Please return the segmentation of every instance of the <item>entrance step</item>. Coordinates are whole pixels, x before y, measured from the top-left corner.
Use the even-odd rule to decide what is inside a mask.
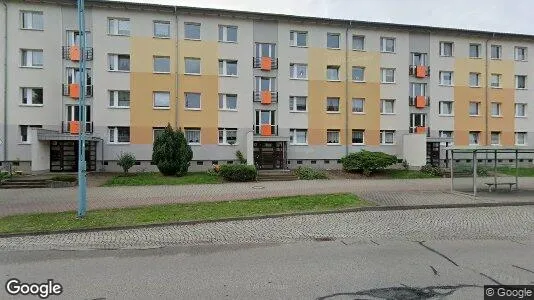
[[[44,188],[48,187],[48,185],[46,181],[41,179],[25,179],[22,178],[18,179],[13,179],[7,180],[1,183],[0,185],[0,189],[12,189],[33,188]]]
[[[258,171],[258,181],[289,181],[298,180],[298,177],[288,170],[260,170],[262,171]]]

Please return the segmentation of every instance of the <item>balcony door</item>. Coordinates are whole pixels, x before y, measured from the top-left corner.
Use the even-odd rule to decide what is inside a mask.
[[[276,111],[272,110],[256,110],[255,115],[255,134],[259,135],[261,133],[261,129],[262,125],[271,125],[271,132],[274,136],[275,132],[275,123]]]
[[[419,66],[426,66],[427,64],[427,54],[425,53],[412,53],[412,65]]]

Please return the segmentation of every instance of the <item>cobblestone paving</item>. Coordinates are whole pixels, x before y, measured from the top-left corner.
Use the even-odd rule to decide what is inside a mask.
[[[209,223],[180,226],[167,226],[137,229],[47,235],[4,238],[0,238],[0,251],[13,250],[42,250],[61,249],[65,250],[84,249],[149,248],[177,245],[261,243],[278,243],[311,240],[323,238],[346,239],[363,241],[387,239],[392,240],[417,240],[490,239],[534,240],[534,206],[508,207],[383,211],[371,211],[348,213],[297,216],[267,219]]]

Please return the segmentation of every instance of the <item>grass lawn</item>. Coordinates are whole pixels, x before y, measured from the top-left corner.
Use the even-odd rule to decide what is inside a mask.
[[[153,185],[175,185],[198,184],[212,184],[221,183],[222,179],[218,176],[210,175],[205,172],[191,173],[181,177],[169,176],[164,176],[160,173],[154,172],[144,172],[142,173],[133,173],[126,175],[119,175],[112,178],[106,182],[103,186],[130,186]]]
[[[45,213],[11,216],[0,218],[0,234],[51,232],[65,230],[106,228],[154,224],[162,224],[180,221],[197,221],[214,220],[238,217],[261,216],[295,212],[312,212],[369,206],[373,204],[360,199],[352,194],[327,194],[325,195],[313,195],[269,198],[250,200],[181,204],[159,205],[143,207],[116,209],[109,209],[90,211],[84,219],[76,220],[74,212]]]
[[[415,170],[393,169],[389,169],[384,171],[377,173],[377,175],[385,176],[394,179],[414,179],[435,178],[441,178]]]
[[[534,177],[534,168],[518,168],[518,175],[521,177]],[[506,175],[515,176],[516,172],[515,168],[507,167],[499,167],[497,168],[498,172],[506,174]]]

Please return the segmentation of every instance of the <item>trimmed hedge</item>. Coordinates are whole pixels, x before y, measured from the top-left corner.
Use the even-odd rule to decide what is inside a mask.
[[[397,157],[392,155],[387,154],[382,152],[374,152],[363,150],[358,152],[352,153],[342,158],[341,162],[345,171],[355,173],[362,173],[366,176],[368,176],[375,172],[386,168],[397,163]]]
[[[308,167],[299,166],[294,172],[297,177],[301,180],[307,180],[324,179],[328,179],[328,176],[324,172]]]
[[[253,166],[240,164],[232,165],[221,165],[219,173],[226,181],[240,182],[255,181],[257,177],[257,169]]]

